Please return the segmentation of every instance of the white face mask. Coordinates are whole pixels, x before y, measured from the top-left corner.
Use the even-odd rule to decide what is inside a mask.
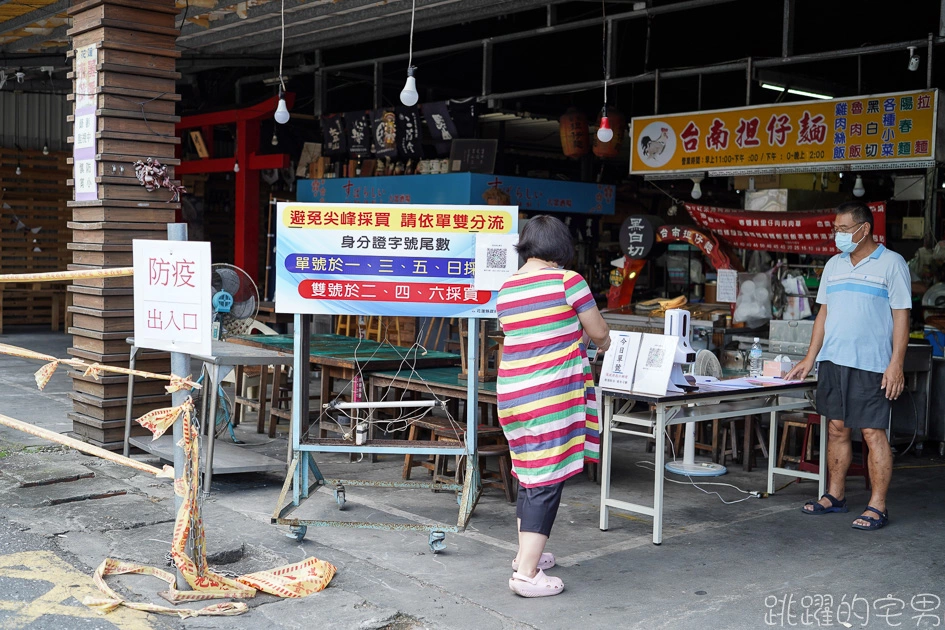
[[[859,230],[862,225],[851,233],[841,233],[839,232],[835,234],[835,245],[842,253],[852,253],[863,240],[865,236],[858,241],[854,242],[853,237]]]

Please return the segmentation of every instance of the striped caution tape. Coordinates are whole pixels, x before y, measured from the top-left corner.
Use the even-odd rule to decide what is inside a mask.
[[[97,381],[105,372],[139,376],[145,378],[170,381],[170,385],[164,386],[168,393],[172,393],[185,389],[201,389],[201,385],[191,379],[190,375],[184,377],[172,374],[168,375],[126,368],[95,363],[90,364],[80,359],[60,359],[56,357],[24,348],[0,343],[0,354],[44,361],[48,362],[34,374],[38,389],[43,390],[61,363],[80,369],[85,368],[84,375],[94,377]]]
[[[191,587],[191,591],[176,590],[174,576],[162,570],[137,564],[106,559],[95,572],[95,581],[107,598],[87,597],[82,603],[104,614],[122,605],[154,613],[179,615],[183,618],[193,616],[222,616],[242,614],[249,609],[244,603],[217,604],[198,610],[186,610],[141,603],[127,602],[105,584],[105,576],[127,573],[150,574],[166,582],[169,589],[158,594],[172,603],[200,601],[222,598],[244,599],[254,597],[258,589],[280,597],[299,598],[323,590],[334,576],[336,569],[332,564],[313,558],[286,566],[232,578],[226,577],[208,568],[206,556],[206,538],[199,503],[198,433],[192,422],[193,402],[189,397],[181,406],[153,411],[138,419],[139,424],[149,429],[157,440],[180,418],[183,431],[182,445],[185,456],[184,472],[180,478],[175,479],[175,493],[184,499],[176,517],[171,552],[174,564]],[[187,555],[186,546],[189,538],[193,542],[194,556]]]

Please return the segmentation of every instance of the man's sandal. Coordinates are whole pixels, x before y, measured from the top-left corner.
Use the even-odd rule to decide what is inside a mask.
[[[543,551],[537,564],[537,568],[541,570],[546,570],[554,567],[556,563],[554,555]],[[519,563],[513,558],[512,565],[513,571],[517,571],[519,567]]]
[[[829,513],[845,513],[849,511],[846,505],[846,499],[838,500],[832,494],[824,494],[822,498],[827,498],[831,504],[829,507],[825,507],[817,501],[808,501],[801,509],[805,514],[816,515],[821,515]],[[806,506],[814,506],[809,511]]]
[[[535,576],[531,578],[517,572],[514,572],[512,577],[509,581],[509,586],[512,591],[523,597],[530,598],[551,596],[556,595],[563,591],[564,587],[562,579],[545,575],[543,571],[539,569]]]
[[[879,516],[878,518],[863,515],[859,516],[857,520],[865,520],[869,525],[860,525],[853,522],[852,527],[857,529],[870,531],[880,529],[889,523],[888,512],[883,512],[871,506],[867,506],[864,510],[873,512]]]

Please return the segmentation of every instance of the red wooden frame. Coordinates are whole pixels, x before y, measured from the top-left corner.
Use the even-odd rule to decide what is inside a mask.
[[[175,126],[180,137],[188,130],[200,128],[209,153],[209,158],[184,161],[174,170],[177,176],[198,173],[232,173],[234,166],[238,161],[241,169],[235,175],[235,225],[234,264],[243,269],[257,282],[259,275],[259,204],[260,170],[289,167],[291,157],[287,154],[258,155],[261,121],[273,116],[278,104],[278,97],[274,97],[246,108],[207,113],[183,117]],[[236,150],[234,157],[216,158],[213,154],[213,130],[215,125],[236,124]],[[295,93],[285,93],[286,105],[291,109],[294,102]]]

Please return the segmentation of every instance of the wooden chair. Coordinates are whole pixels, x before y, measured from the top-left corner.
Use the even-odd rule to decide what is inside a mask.
[[[236,366],[234,372],[223,379],[224,383],[233,383],[235,388],[234,407],[234,426],[240,424],[243,420],[247,409],[257,412],[257,433],[263,433],[265,424],[266,416],[263,400],[265,400],[269,379],[274,372],[271,366],[264,370],[258,367],[248,366]],[[275,330],[260,322],[254,320],[249,326],[246,334],[260,333],[264,335],[274,335],[278,334]],[[274,380],[273,387],[279,388],[278,381]],[[281,369],[275,377],[281,377]],[[274,391],[273,399],[277,398]]]
[[[384,317],[380,316],[369,316],[367,319],[366,331],[365,338],[379,342],[389,341],[389,322],[385,327]],[[392,343],[399,346],[401,343],[401,333],[399,317],[388,317],[387,320],[393,320],[395,339]]]

